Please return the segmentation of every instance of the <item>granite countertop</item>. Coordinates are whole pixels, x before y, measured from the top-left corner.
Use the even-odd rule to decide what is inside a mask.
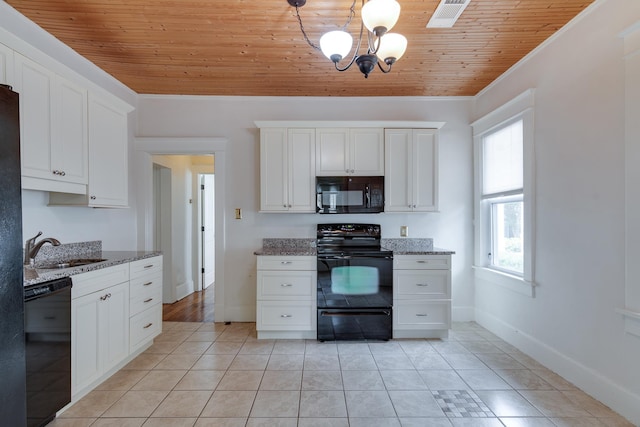
[[[259,250],[254,251],[254,255],[271,256],[317,256],[317,251],[315,245],[315,239],[311,239],[307,238],[303,239],[269,239],[265,238],[263,241],[263,247]],[[455,251],[433,247],[433,239],[429,238],[383,238],[380,243],[384,249],[393,251],[394,255],[448,255],[455,254]]]
[[[37,261],[34,267],[25,266],[23,285],[28,286],[59,278],[71,276],[138,260],[161,255],[161,252],[155,251],[102,251],[101,250],[82,254],[81,258],[90,258],[105,259],[105,261],[81,266],[65,268],[64,269],[38,268],[38,265],[44,265],[44,261]],[[47,258],[46,263],[52,263],[51,258]],[[71,258],[67,257],[60,260],[67,260]]]

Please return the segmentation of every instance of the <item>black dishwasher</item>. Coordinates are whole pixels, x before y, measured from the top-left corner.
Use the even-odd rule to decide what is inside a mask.
[[[27,427],[43,427],[56,416],[56,412],[71,402],[71,290],[72,282],[69,277],[65,277],[25,287],[24,293],[25,309],[26,382],[27,400]]]

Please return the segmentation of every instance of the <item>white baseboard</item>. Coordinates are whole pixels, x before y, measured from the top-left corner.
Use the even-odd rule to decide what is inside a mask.
[[[452,306],[452,322],[470,322],[475,320],[475,308],[470,306]]]
[[[621,386],[600,373],[569,357],[532,336],[525,333],[489,313],[476,309],[475,315],[476,322],[505,341],[514,346],[548,368],[571,382],[582,390],[595,398],[623,416],[636,425],[640,425],[640,396]]]
[[[194,292],[194,285],[193,281],[186,281],[176,286],[176,295],[177,301],[178,301],[184,298]]]

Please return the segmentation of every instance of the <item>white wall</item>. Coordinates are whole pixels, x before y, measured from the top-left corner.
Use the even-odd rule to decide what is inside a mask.
[[[224,258],[225,277],[224,286],[225,321],[253,321],[255,317],[255,250],[260,248],[263,237],[315,237],[315,224],[322,222],[356,221],[381,223],[384,237],[399,237],[400,225],[408,225],[411,237],[434,237],[436,246],[456,250],[453,260],[454,319],[468,319],[472,318],[473,290],[471,284],[472,240],[472,149],[469,123],[470,99],[404,98],[317,98],[295,97],[290,98],[236,97],[180,97],[142,96],[139,101],[137,137],[226,137],[229,141],[226,150],[226,199],[223,208],[227,218],[234,218],[234,208],[243,208],[243,220],[227,219],[226,224]],[[447,122],[440,133],[440,213],[321,216],[313,214],[258,214],[259,202],[259,131],[254,124],[254,120],[406,120]]]
[[[640,338],[624,334],[624,321],[614,309],[624,307],[624,75],[623,44],[619,33],[640,19],[640,3],[636,0],[607,0],[598,2],[564,31],[482,92],[476,99],[474,118],[481,117],[528,88],[535,88],[536,215],[535,238],[536,243],[534,276],[537,284],[535,299],[478,279],[476,285],[476,315],[479,322],[521,348],[635,422],[640,424]]]
[[[101,239],[103,250],[135,250],[137,246],[135,231],[135,209],[97,209],[82,207],[47,206],[49,198],[47,192],[27,190],[23,190],[22,194],[23,218],[23,240],[35,236],[38,231],[43,231],[43,237],[55,237],[63,243],[81,242]]]

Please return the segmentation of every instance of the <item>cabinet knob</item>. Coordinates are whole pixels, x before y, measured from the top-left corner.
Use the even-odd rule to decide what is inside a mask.
[[[100,300],[104,301],[111,297],[111,293],[108,293],[100,297]]]
[[[148,286],[152,284],[154,282],[150,281],[145,283],[144,282],[143,286]]]
[[[413,206],[410,204],[409,203],[408,208],[411,208]]]
[[[290,318],[293,316],[289,314],[282,314],[281,317],[284,318]]]
[[[415,262],[422,264],[428,263],[428,261],[424,260],[419,260]]]
[[[285,204],[282,205],[284,206],[282,207],[287,208],[287,205]]]
[[[351,168],[350,173],[354,173],[354,169],[352,169]]]
[[[416,208],[416,205],[415,204],[411,207]]]
[[[294,286],[290,283],[285,283],[281,284],[281,287],[290,287]]]
[[[93,195],[91,196],[90,197],[91,200],[96,200],[96,196]]]
[[[429,316],[427,314],[417,313],[416,316],[419,317],[425,317]]]
[[[149,298],[143,301],[145,303],[151,302],[153,299],[153,298]]]
[[[150,327],[154,324],[153,323],[149,323],[142,328],[146,329]]]
[[[293,206],[289,204],[288,207],[289,208],[291,208]]]
[[[63,171],[62,170],[60,174],[62,175],[60,176],[64,176],[67,174]]]
[[[430,285],[427,283],[417,283],[416,286],[421,287],[427,287]]]
[[[292,261],[281,261],[282,266],[283,265],[287,265],[292,264]]]

